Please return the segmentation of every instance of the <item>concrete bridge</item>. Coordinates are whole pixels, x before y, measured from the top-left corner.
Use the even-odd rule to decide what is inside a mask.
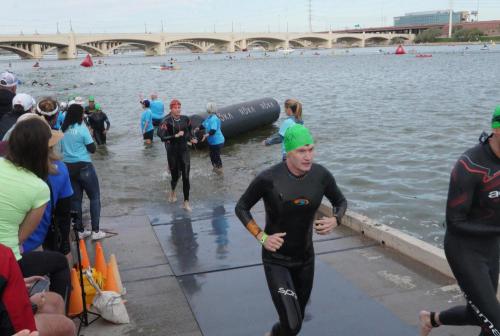
[[[77,49],[81,49],[95,56],[104,56],[111,55],[118,48],[128,46],[135,46],[144,50],[147,56],[157,56],[166,55],[168,49],[174,46],[184,46],[195,52],[217,51],[232,52],[257,46],[261,46],[270,51],[282,48],[332,48],[341,44],[363,47],[370,44],[389,44],[396,39],[406,41],[413,41],[416,35],[410,34],[378,33],[331,33],[269,33],[152,33],[130,34],[85,34],[67,33],[63,34],[7,35],[0,35],[0,49],[11,51],[24,59],[41,59],[46,52],[57,50],[58,59],[73,59],[77,57]]]

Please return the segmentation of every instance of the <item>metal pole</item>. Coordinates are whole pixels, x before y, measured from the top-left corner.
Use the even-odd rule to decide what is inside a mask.
[[[452,30],[453,16],[453,12],[452,8],[453,6],[453,2],[454,1],[450,0],[449,18],[449,22],[448,37],[451,38],[452,36]]]
[[[309,0],[309,5],[308,7],[309,11],[309,32],[312,32],[312,0]]]

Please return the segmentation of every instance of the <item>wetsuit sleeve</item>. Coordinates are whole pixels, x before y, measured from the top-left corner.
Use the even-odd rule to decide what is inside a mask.
[[[475,235],[483,235],[500,234],[500,226],[497,225],[493,226],[489,223],[476,218],[471,218],[470,214],[473,203],[475,191],[478,183],[477,179],[480,178],[469,172],[465,167],[466,163],[460,158],[451,173],[446,210],[446,222],[448,229],[453,232],[457,232]]]
[[[235,208],[235,212],[237,216],[250,233],[254,236],[256,236],[262,231],[255,222],[251,214],[250,209],[264,196],[266,183],[264,179],[259,175],[251,182],[249,186],[239,200]]]
[[[347,208],[347,201],[343,194],[336,184],[336,181],[332,174],[328,171],[326,171],[326,180],[325,195],[330,202],[334,210],[334,216],[336,217],[339,224],[341,223],[341,220],[345,213]]]
[[[167,120],[164,119],[158,128],[157,134],[163,142],[168,141],[174,138],[174,135],[169,134],[169,129]]]
[[[106,124],[106,130],[109,130],[110,128],[110,122],[106,114],[105,115],[104,121]]]

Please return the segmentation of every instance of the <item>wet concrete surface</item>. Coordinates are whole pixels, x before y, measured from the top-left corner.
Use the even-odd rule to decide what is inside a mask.
[[[127,290],[126,304],[131,320],[131,324],[116,326],[101,320],[82,330],[82,335],[181,335],[185,336],[206,335],[264,335],[278,318],[266,285],[260,257],[260,247],[234,215],[234,204],[213,203],[197,206],[191,214],[179,208],[179,204],[165,204],[146,207],[147,215],[112,217],[104,217],[102,227],[117,232],[117,236],[104,240],[105,255],[113,253],[117,256],[123,283]],[[314,236],[317,266],[311,301],[306,310],[305,320],[301,334],[310,336],[351,335],[417,335],[417,313],[422,309],[440,310],[464,302],[453,280],[438,274],[434,271],[370,240],[341,225],[329,236]],[[432,330],[431,336],[461,336],[478,334],[478,329],[471,327],[443,327]],[[261,205],[257,205],[254,215],[259,225],[264,226],[264,213]],[[88,241],[87,245],[92,259],[92,243]]]

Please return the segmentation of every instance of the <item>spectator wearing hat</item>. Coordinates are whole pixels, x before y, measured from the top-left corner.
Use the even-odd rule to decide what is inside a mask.
[[[12,110],[12,101],[16,93],[18,81],[16,77],[13,73],[8,72],[4,72],[0,74],[0,120],[4,114],[6,114]]]
[[[54,98],[50,97],[45,97],[40,100],[36,106],[35,113],[43,117],[48,123],[51,129],[58,129],[57,124],[59,117],[60,111],[60,107],[58,103]]]
[[[35,104],[34,99],[28,94],[21,93],[16,95],[15,95],[12,101],[12,111],[4,115],[0,120],[0,139],[4,138],[6,134],[16,122],[19,117],[24,114],[32,112],[32,110]]]

